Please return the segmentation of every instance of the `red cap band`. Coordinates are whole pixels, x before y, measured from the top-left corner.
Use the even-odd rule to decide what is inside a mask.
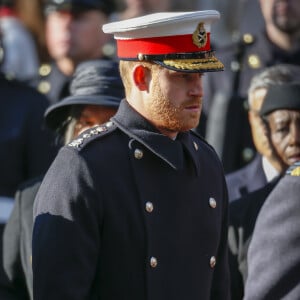
[[[0,7],[0,17],[16,17],[17,15],[17,14],[12,8],[6,7]]]
[[[117,39],[118,58],[137,58],[138,54],[141,53],[147,55],[159,55],[177,53],[199,52],[204,51],[210,51],[210,33],[207,33],[207,41],[204,47],[199,48],[198,46],[193,43],[192,35],[184,35],[170,36],[149,38],[133,39]]]

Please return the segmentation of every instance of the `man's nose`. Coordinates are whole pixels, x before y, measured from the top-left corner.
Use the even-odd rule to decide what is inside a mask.
[[[202,97],[203,95],[203,91],[202,76],[200,76],[198,75],[193,82],[193,84],[191,88],[190,89],[189,93],[190,95],[195,96]]]
[[[291,125],[290,140],[290,144],[295,145],[300,145],[300,126],[299,121],[297,124],[293,124]]]

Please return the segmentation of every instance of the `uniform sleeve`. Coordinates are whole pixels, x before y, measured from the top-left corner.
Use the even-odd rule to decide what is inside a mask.
[[[248,276],[245,287],[245,300],[276,299],[299,299],[300,291],[299,274],[300,276],[300,221],[300,203],[299,199],[300,189],[300,184],[299,177],[285,176],[274,189],[266,200],[258,216],[248,254]]]
[[[100,250],[99,230],[100,225],[99,216],[101,199],[95,191],[89,170],[84,160],[72,149],[63,147],[47,173],[40,188],[35,201],[34,212],[33,247],[33,288],[35,300],[78,300],[93,299],[91,292],[95,274],[99,264],[98,257]]]
[[[17,193],[16,196],[13,210],[9,219],[5,227],[3,235],[3,263],[5,275],[5,281],[0,284],[4,290],[6,290],[9,295],[10,296],[6,295],[3,299],[7,299],[11,300],[16,299],[29,299],[27,290],[26,286],[25,277],[22,267],[21,263],[20,248],[20,235],[21,231],[20,222],[20,193]]]

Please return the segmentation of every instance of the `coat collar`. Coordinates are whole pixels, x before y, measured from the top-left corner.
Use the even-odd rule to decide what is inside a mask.
[[[185,132],[179,133],[177,139],[173,140],[162,134],[142,116],[130,106],[126,100],[122,100],[117,113],[112,119],[112,120],[117,126],[120,129],[130,137],[143,145],[153,153],[169,164],[169,165],[176,170],[184,169],[184,147],[192,159],[197,170],[199,163],[197,157],[198,145],[192,139],[190,132]]]

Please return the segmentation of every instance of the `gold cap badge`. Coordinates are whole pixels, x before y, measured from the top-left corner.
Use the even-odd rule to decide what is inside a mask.
[[[207,33],[205,29],[204,24],[203,22],[200,22],[197,27],[193,34],[193,43],[200,48],[202,48],[207,42]]]

